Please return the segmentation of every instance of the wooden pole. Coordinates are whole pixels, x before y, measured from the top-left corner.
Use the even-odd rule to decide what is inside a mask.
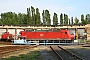
[[[15,41],[17,38],[17,28],[15,28]]]
[[[6,32],[8,32],[8,28],[6,28]]]
[[[88,27],[85,27],[86,36],[86,40],[88,40]]]
[[[78,40],[78,29],[76,27],[76,40]]]

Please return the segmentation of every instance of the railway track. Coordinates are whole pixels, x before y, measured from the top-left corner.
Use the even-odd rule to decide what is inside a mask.
[[[12,45],[12,42],[8,42],[0,41],[0,45]]]
[[[28,49],[36,47],[37,46],[8,46],[4,47],[0,47],[0,58],[1,58],[11,52],[14,52],[22,50]]]
[[[73,53],[71,53],[71,52],[66,50],[59,46],[50,46],[51,50],[57,55],[60,60],[85,60],[81,58]]]

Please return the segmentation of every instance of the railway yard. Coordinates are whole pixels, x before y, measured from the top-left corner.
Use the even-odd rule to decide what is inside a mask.
[[[25,54],[25,55],[29,53],[31,52],[29,51],[38,51],[38,54],[36,60],[90,60],[90,44],[89,43],[84,45],[46,45],[48,46],[41,45],[35,46],[37,45],[12,45],[12,43],[8,42],[0,42],[0,59],[3,60],[7,60],[13,57],[23,55],[21,54]],[[31,56],[27,59],[30,60],[32,60],[30,58]],[[22,59],[21,60],[24,58],[22,57],[21,56]]]
[[[57,30],[59,29],[53,30],[54,29],[56,28],[54,27],[53,26],[52,30],[51,29],[47,30],[38,30],[37,28],[36,32],[32,26],[33,30],[32,32],[29,28],[30,28],[30,27],[27,29],[22,31],[21,28],[22,27],[18,27],[20,28],[20,32],[17,28],[10,29],[5,27],[5,29],[1,29],[0,32],[1,38],[6,38],[6,42],[5,40],[4,42],[5,39],[1,40],[0,41],[0,60],[90,60],[90,44],[89,42],[90,38],[89,33],[90,29],[87,29],[82,26],[81,27],[69,30],[70,29],[66,30],[68,29],[64,30],[66,29],[59,30],[61,29]],[[8,37],[10,36],[10,38],[14,36],[14,40],[11,40],[11,42],[8,41]],[[85,34],[83,37],[79,35],[82,35]],[[4,32],[2,36],[2,34],[3,30],[5,33]],[[73,31],[72,33],[69,31]],[[86,30],[86,34],[84,33]],[[38,28],[40,27],[35,27]],[[17,38],[19,37],[20,39]],[[75,40],[73,39],[76,38]],[[11,26],[10,28],[12,28]],[[47,28],[46,26],[45,28]],[[27,37],[27,41],[26,39]],[[79,29],[80,28],[82,29]],[[9,34],[10,33],[12,34]]]
[[[0,10],[0,48],[0,60],[90,60],[90,15],[89,8],[86,8],[90,5],[89,0],[87,1],[81,0],[83,1],[76,0],[78,1],[68,0],[39,0],[25,0],[27,1],[21,0],[22,1],[17,0],[13,1],[14,0],[4,1],[4,0],[0,2],[1,9]],[[23,9],[25,8],[26,10]],[[71,15],[68,15],[69,14]]]

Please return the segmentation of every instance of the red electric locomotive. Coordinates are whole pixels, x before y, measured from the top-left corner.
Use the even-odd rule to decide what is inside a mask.
[[[27,39],[25,40],[62,40],[73,41],[74,39],[74,35],[71,31],[67,30],[62,30],[58,29],[60,30],[32,30],[34,31],[28,30],[20,31],[20,35],[19,38],[22,38],[20,39],[25,38]]]

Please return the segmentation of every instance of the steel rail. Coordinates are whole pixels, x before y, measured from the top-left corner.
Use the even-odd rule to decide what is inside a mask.
[[[80,60],[85,60],[80,57],[69,51],[62,48],[63,47],[58,46],[59,48],[65,51],[71,55],[76,57],[76,58]]]
[[[54,53],[58,56],[60,60],[65,60],[59,55],[61,54],[58,54],[50,45],[50,47]]]

